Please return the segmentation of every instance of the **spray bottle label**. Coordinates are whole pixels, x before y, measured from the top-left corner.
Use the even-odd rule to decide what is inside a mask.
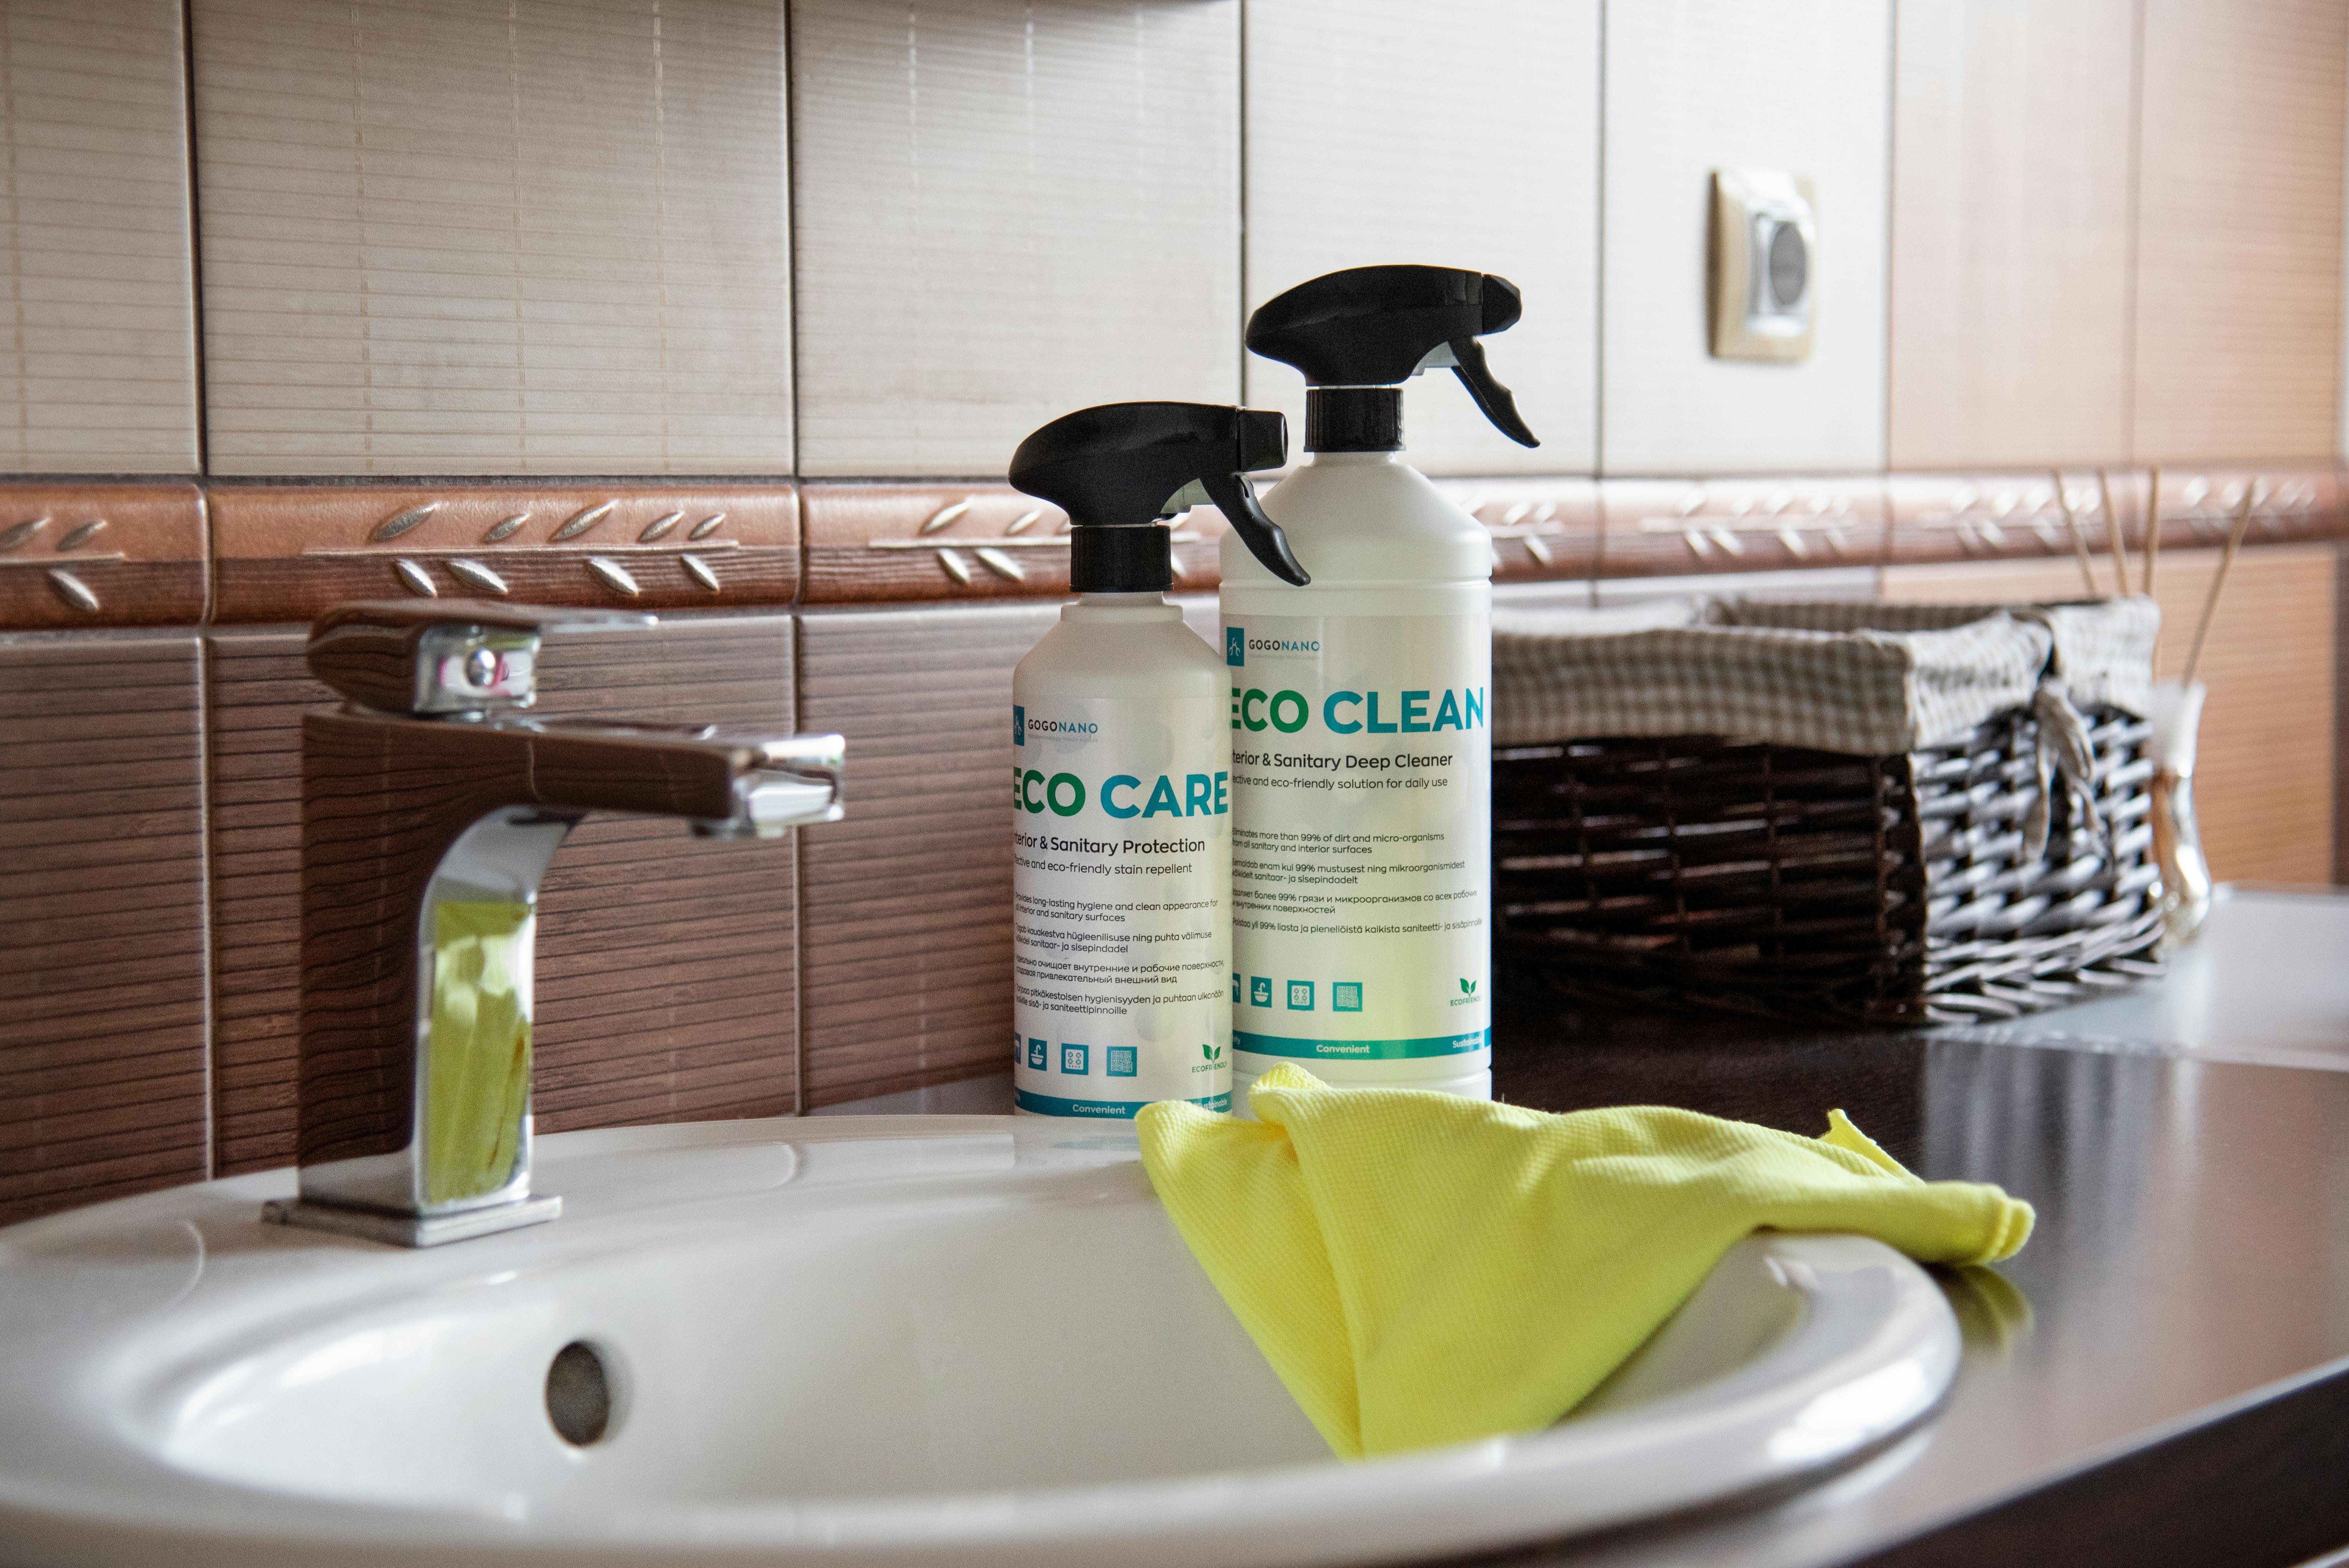
[[[1230,1109],[1229,902],[1229,739],[1217,700],[1198,697],[1157,700],[1075,699],[1013,707],[1015,1087],[1019,1109],[1052,1115],[1130,1119],[1152,1100],[1185,1099],[1218,1111]]]
[[[1233,837],[1234,1047],[1253,1054],[1337,1061],[1455,1057],[1489,1049],[1490,857],[1489,615],[1252,617],[1225,623],[1235,807],[1241,821]]]

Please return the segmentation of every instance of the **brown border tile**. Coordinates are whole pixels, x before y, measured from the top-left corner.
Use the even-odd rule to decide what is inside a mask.
[[[2072,556],[2076,550],[2050,472],[1894,474],[1887,480],[1893,513],[1891,560],[1898,564],[1920,564]],[[2257,486],[2246,545],[2304,543],[2349,535],[2341,476],[2332,468],[2220,466],[2174,469],[2163,473],[2161,545],[2165,551],[2216,547],[2226,540],[2246,482]],[[2113,551],[2096,469],[2065,468],[2062,477],[2100,593],[2113,590]],[[2147,469],[2106,469],[2114,506],[2119,513],[2131,590],[2141,587],[2151,475]]]
[[[1538,479],[1435,480],[1436,488],[1482,522],[1492,538],[1495,582],[1579,580],[1598,576],[1601,548],[1598,481],[1587,478]]]
[[[216,484],[210,489],[217,561],[217,621],[232,623],[305,621],[346,600],[414,594],[511,596],[530,603],[705,610],[788,606],[801,581],[797,495],[792,486],[420,483],[373,485]]]
[[[1604,531],[1599,577],[1671,576],[1873,566],[1886,559],[1887,535],[1884,480],[1879,475],[1817,477],[1789,476],[1603,480],[1599,488]]]
[[[2349,538],[2349,487],[2341,469],[2330,467],[2257,465],[2178,466],[2163,469],[2161,511],[2163,549],[2209,547],[2223,543],[2241,501],[2245,481],[2256,485],[2245,545],[2298,543]]]
[[[1066,517],[1060,510],[1001,485],[812,483],[806,485],[807,581],[804,603],[1027,598],[1065,595],[1069,591]],[[1214,589],[1219,579],[1216,547],[1226,526],[1216,509],[1200,506],[1175,521],[1176,592]]]
[[[208,573],[205,498],[194,483],[110,484],[0,482],[0,630],[43,630],[151,624],[195,624],[205,619]]]
[[[2052,471],[2023,471],[1890,475],[1887,481],[1892,514],[1891,562],[1903,565],[2069,557],[2075,550]],[[2100,578],[2099,593],[2111,590],[2111,551],[2101,488],[2093,469],[2066,469],[2063,481],[2085,546]],[[2107,469],[2115,506],[2122,514],[2125,541],[2141,533],[2144,496],[2140,474]]]

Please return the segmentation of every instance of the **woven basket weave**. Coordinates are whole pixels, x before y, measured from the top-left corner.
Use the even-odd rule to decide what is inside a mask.
[[[1896,1025],[2014,1016],[2128,985],[2159,973],[2146,720],[2113,700],[2081,705],[2089,757],[2075,789],[2047,771],[2041,737],[2046,699],[2019,700],[2033,686],[1975,681],[1983,638],[1934,641],[1943,632],[1982,632],[1980,608],[1696,605],[1683,627],[1587,637],[1553,621],[1496,640],[1495,900],[1498,958],[1575,993],[1611,1000]],[[2021,642],[2009,616],[1990,633],[2071,672],[2075,689],[2131,700],[2149,681],[2150,607],[2109,617],[2041,612]],[[1926,744],[1867,754],[1751,737],[1758,729],[1895,734],[1943,655],[1954,658],[1978,721]],[[1657,688],[1753,720],[1742,740],[1710,735],[1583,735],[1542,741],[1524,733],[1558,706],[1541,698],[1575,689],[1568,716],[1629,728]],[[1745,647],[1783,661],[1805,691],[1823,678],[1803,660],[1855,657],[1895,671],[1822,718],[1770,692],[1742,707],[1733,676]],[[1594,658],[1619,674],[1614,698],[1587,695],[1608,680],[1557,682],[1557,669],[1588,675]],[[1776,628],[1762,637],[1699,635],[1726,615]],[[1702,683],[1658,677],[1659,660],[1684,676],[1692,645],[1709,661]],[[1857,652],[1827,645],[1854,635],[1874,639]]]

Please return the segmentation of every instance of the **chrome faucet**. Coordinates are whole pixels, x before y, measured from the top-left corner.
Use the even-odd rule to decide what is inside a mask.
[[[839,817],[843,739],[528,717],[543,634],[652,626],[650,615],[463,601],[346,603],[316,623],[306,653],[310,670],[347,702],[304,716],[297,1200],[266,1204],[265,1219],[418,1247],[554,1219],[561,1198],[531,1193],[531,1026],[535,909],[541,878],[569,830],[593,810],[681,818],[700,836],[766,839]]]

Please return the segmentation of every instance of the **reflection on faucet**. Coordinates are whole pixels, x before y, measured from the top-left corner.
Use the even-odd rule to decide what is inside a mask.
[[[443,601],[344,605],[317,623],[308,649],[311,670],[351,703],[305,716],[299,1130],[300,1201],[269,1205],[270,1219],[420,1246],[554,1218],[561,1200],[530,1193],[532,985],[537,888],[568,831],[593,810],[679,818],[709,838],[771,838],[840,816],[841,738],[529,718],[540,640],[545,632],[652,625],[650,616]]]
[[[440,903],[435,910],[431,1041],[424,1090],[427,1125],[440,1135],[426,1145],[425,1187],[428,1202],[440,1204],[494,1192],[511,1181],[531,1081],[531,1007],[522,990],[534,937],[534,909],[525,902]]]

